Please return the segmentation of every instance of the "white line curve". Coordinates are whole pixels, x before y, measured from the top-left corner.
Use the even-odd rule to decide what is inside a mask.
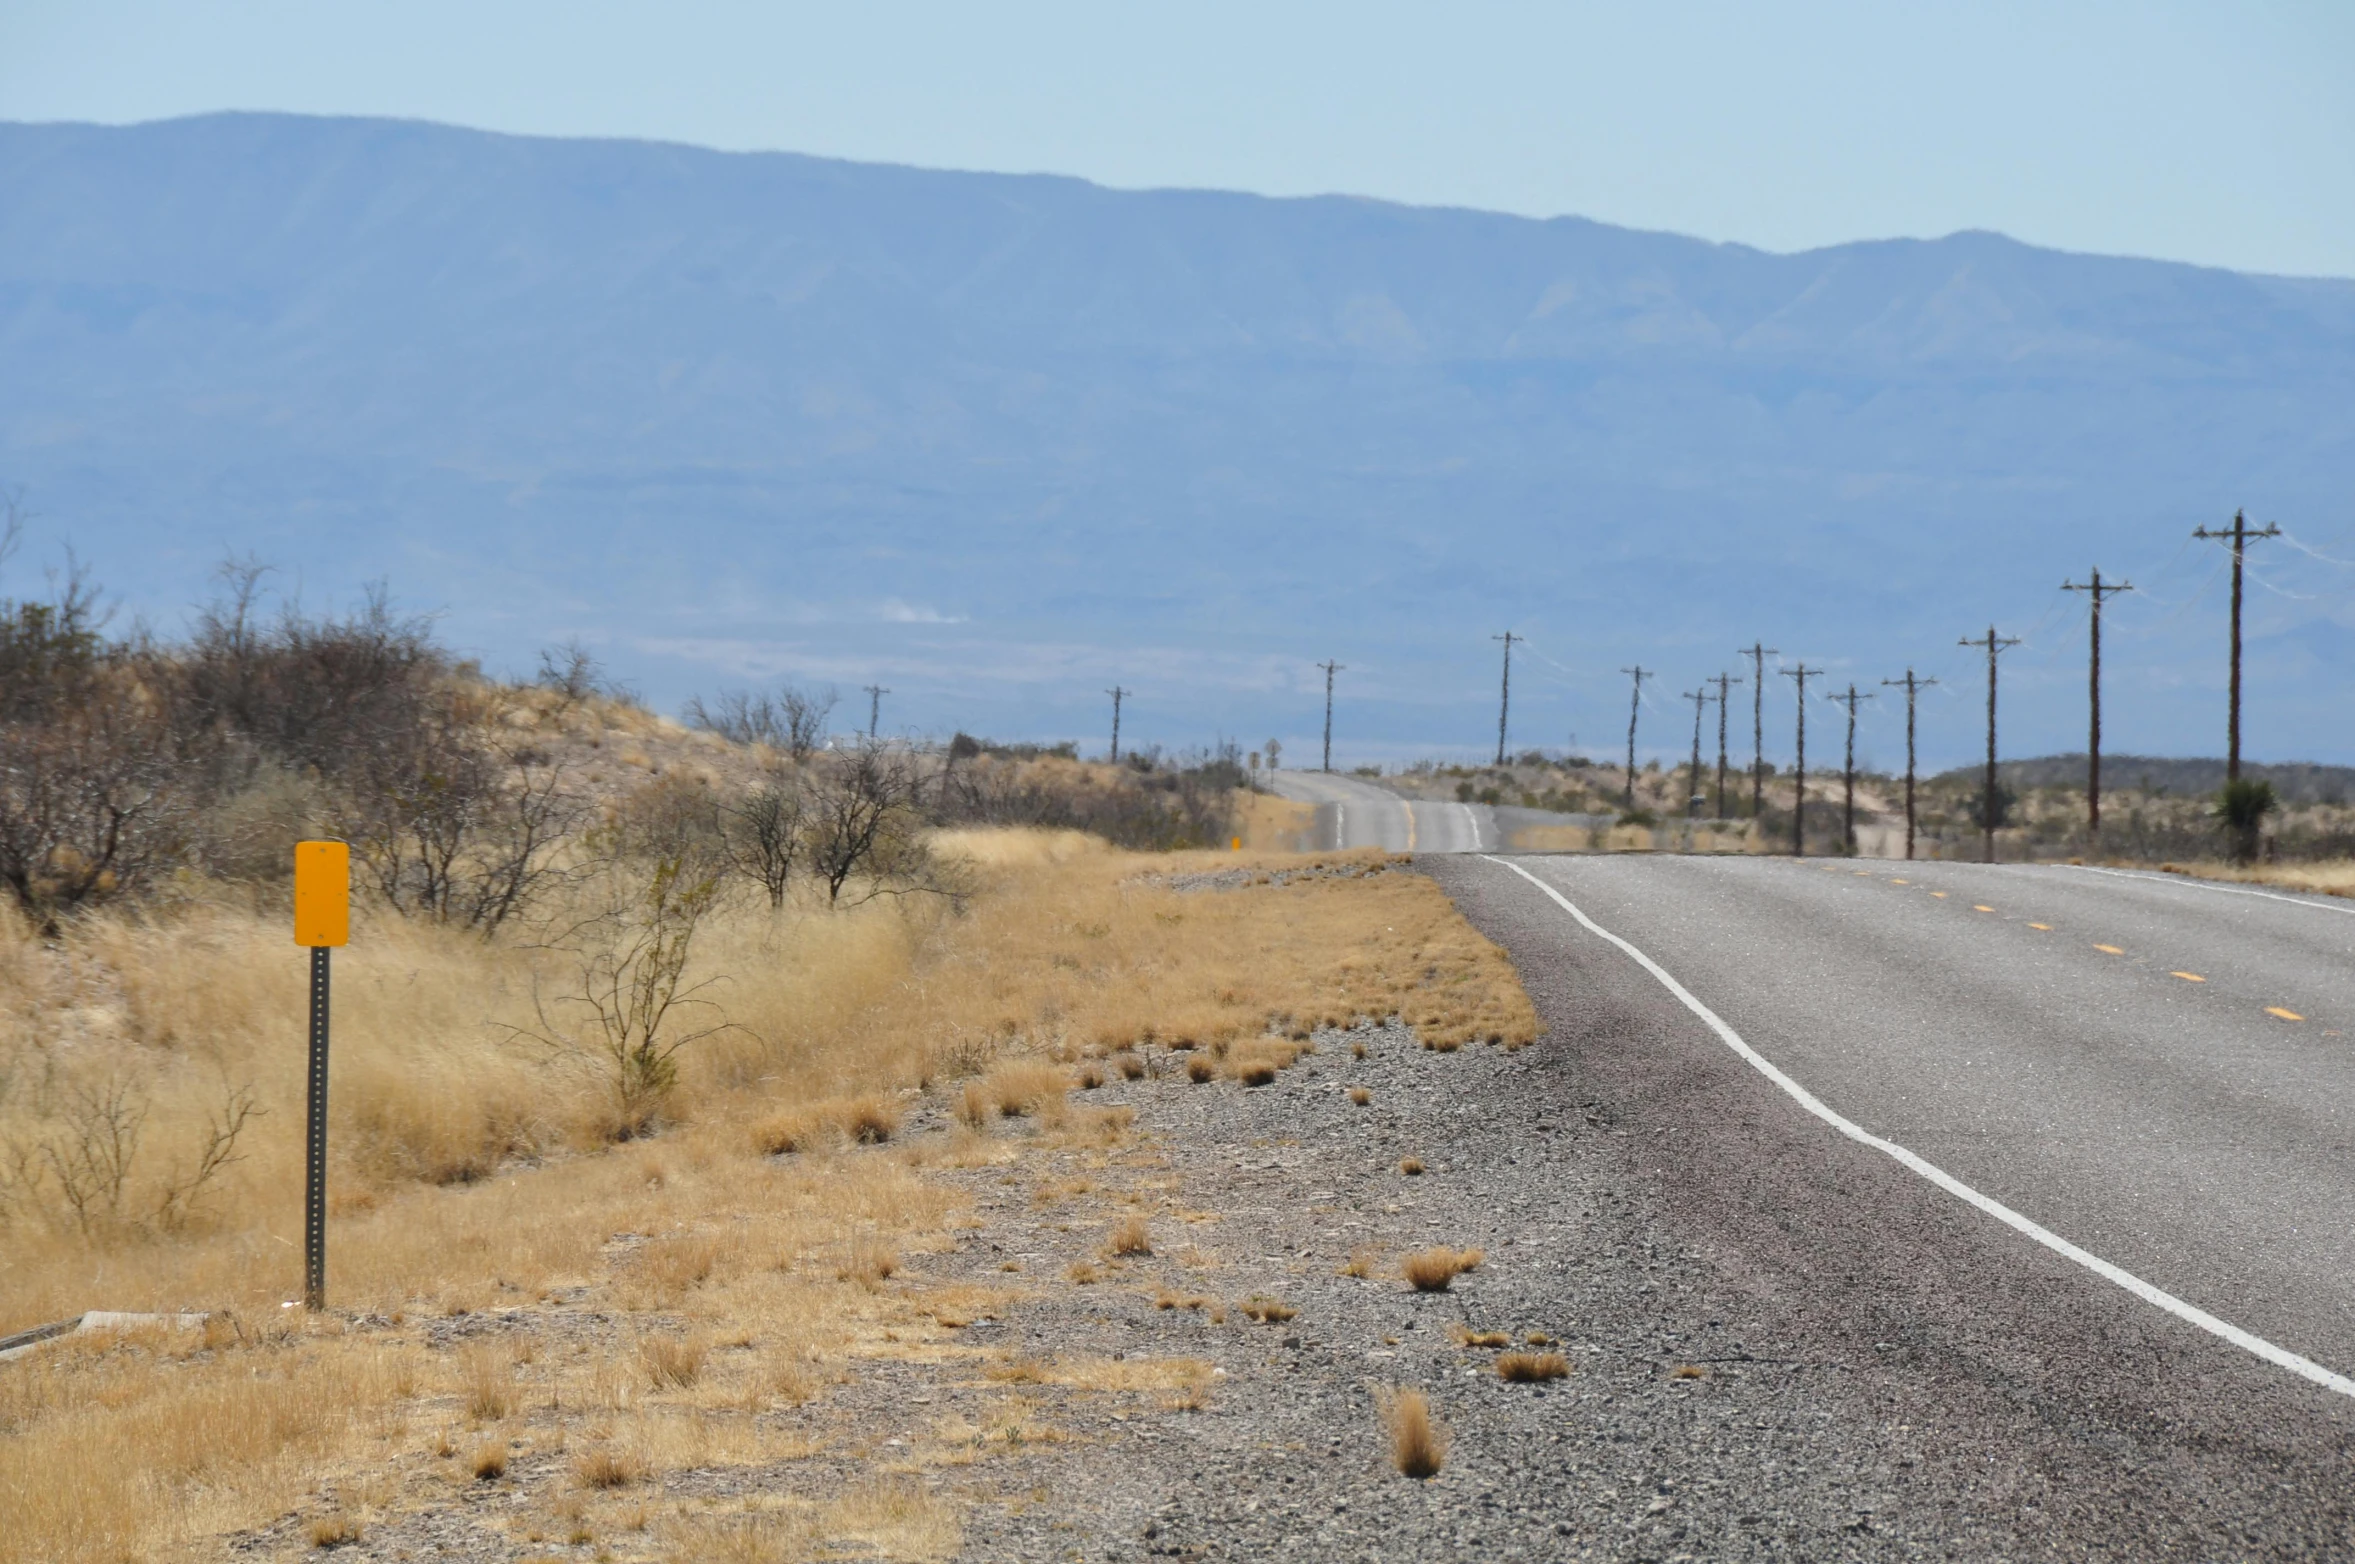
[[[2076,1245],[1950,1175],[1907,1148],[1869,1132],[1834,1111],[1746,1043],[1735,1030],[1649,956],[1628,941],[1600,926],[1558,890],[1517,864],[1483,854],[1538,887],[1588,931],[1618,948],[1657,980],[1738,1055],[1811,1114],[1850,1139],[1881,1152],[1948,1193],[1985,1212],[2043,1246],[2152,1305],[2255,1356],[2341,1395],[2355,1397],[2355,1381],[2188,1303]]]
[[[2152,874],[2104,868],[2090,865],[2057,865],[2108,876],[2141,880],[2175,887],[2274,900],[2290,904],[2347,915],[2355,915],[2355,908],[2344,907],[2323,901],[2236,886],[2228,886],[2182,876]]]

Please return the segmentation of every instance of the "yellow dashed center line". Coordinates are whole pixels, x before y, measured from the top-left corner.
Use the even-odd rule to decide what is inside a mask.
[[[2203,983],[2207,980],[2203,976],[2184,971],[2174,971],[2169,974],[2188,982]]]
[[[1974,904],[1974,910],[1986,913],[1991,913],[1996,910],[1990,906],[1982,904]]]
[[[2301,1015],[2282,1007],[2268,1006],[2265,1013],[2287,1021],[2302,1022],[2305,1018]]]
[[[2121,948],[2110,945],[2096,943],[2093,948],[2102,952],[2113,955],[2121,955],[2125,953]]]
[[[1894,885],[1902,886],[1909,885],[1910,882],[1901,878],[1893,878],[1890,883]]]
[[[1939,899],[1946,899],[1948,893],[1932,891],[1933,897]]]
[[[2031,928],[2042,931],[2050,931],[2052,926],[2048,924],[2031,922],[2028,926]]]

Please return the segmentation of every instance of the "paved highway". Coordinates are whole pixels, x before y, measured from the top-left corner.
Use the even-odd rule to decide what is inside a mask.
[[[1656,1204],[1663,1245],[1705,1260],[1713,1312],[1742,1322],[1752,1354],[1833,1361],[1882,1426],[1926,1429],[1962,1471],[2013,1471],[2057,1510],[2033,1552],[2214,1556],[2221,1523],[2234,1556],[2355,1556],[2345,1476],[2355,1457],[2355,905],[2155,876],[2056,867],[1593,856],[1459,859],[1429,866],[1477,924],[1510,949],[1546,1019],[1566,1084],[1592,1125],[1607,1126],[1628,1187]]]
[[[1392,851],[1447,854],[1476,853],[1502,845],[1492,810],[1486,805],[1405,800],[1390,791],[1357,778],[1319,772],[1276,772],[1271,785],[1280,796],[1318,806],[1321,851],[1376,846]]]

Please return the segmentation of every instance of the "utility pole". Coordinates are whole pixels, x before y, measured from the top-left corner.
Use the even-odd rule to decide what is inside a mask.
[[[1807,668],[1802,661],[1798,668],[1781,670],[1783,674],[1796,680],[1797,696],[1797,741],[1796,746],[1793,857],[1804,856],[1804,795],[1806,780],[1805,755],[1805,688],[1808,677],[1822,675],[1826,670]]]
[[[1988,658],[1987,747],[1984,791],[1982,801],[1982,819],[1985,846],[1984,861],[1991,864],[1996,861],[1995,836],[1998,792],[1997,769],[1997,659],[2000,651],[2019,644],[2018,638],[1999,638],[1991,624],[1985,637],[1980,639],[1963,638],[1958,644],[1965,647],[1985,647]]]
[[[1701,732],[1705,707],[1713,697],[1705,688],[1692,692],[1681,692],[1681,697],[1695,702],[1695,720],[1690,765],[1688,799],[1688,820],[1697,819],[1704,796],[1701,786]]]
[[[2232,573],[2227,781],[2237,780],[2240,773],[2240,718],[2242,681],[2242,643],[2243,571],[2246,542],[2281,535],[2277,524],[2269,524],[2261,531],[2249,531],[2242,511],[2236,511],[2231,530],[2199,528],[2192,534],[2196,538],[2229,541],[2233,553]]]
[[[1907,693],[1906,845],[1906,859],[1911,862],[1915,855],[1915,722],[1918,691],[1938,682],[1935,678],[1918,678],[1909,666],[1903,679],[1883,679],[1883,686],[1903,686]]]
[[[879,707],[881,695],[892,693],[890,689],[876,685],[870,685],[862,688],[871,696],[870,730],[869,736],[871,742],[876,738],[879,728]]]
[[[2102,606],[2106,596],[2133,590],[2131,583],[2105,583],[2096,567],[2086,583],[2062,583],[2063,590],[2088,592],[2091,604],[2090,701],[2089,748],[2087,796],[2089,819],[2089,840],[2098,845],[2100,826],[2101,689],[2101,638]]]
[[[1505,763],[1507,721],[1509,712],[1510,658],[1511,646],[1516,639],[1526,640],[1509,631],[1500,636],[1492,635],[1491,640],[1501,640],[1504,646],[1503,661],[1503,679],[1500,700],[1500,709],[1496,766],[1502,768]]]
[[[1119,742],[1122,702],[1126,694],[1132,693],[1117,685],[1105,692],[1111,696],[1113,704],[1110,763],[1117,766],[1120,758]]]
[[[1624,808],[1631,810],[1634,806],[1635,751],[1637,728],[1637,715],[1640,710],[1640,695],[1642,682],[1648,677],[1656,677],[1656,671],[1643,669],[1640,665],[1619,670],[1633,677],[1633,694],[1631,698],[1631,714],[1628,732],[1628,747],[1624,794]]]
[[[1775,649],[1764,648],[1762,643],[1755,643],[1751,649],[1739,649],[1738,654],[1752,656],[1754,663],[1754,753],[1752,769],[1753,787],[1753,819],[1760,818],[1763,808],[1763,724],[1762,713],[1763,691],[1763,658],[1780,653]]]
[[[1830,698],[1848,707],[1844,777],[1844,845],[1847,856],[1855,857],[1857,849],[1854,821],[1855,766],[1854,741],[1860,700],[1877,698],[1869,693],[1860,693],[1852,682],[1844,695],[1836,694]]]
[[[1317,665],[1326,672],[1326,699],[1323,741],[1323,772],[1331,772],[1330,758],[1334,681],[1334,675],[1345,667],[1336,661],[1329,661]]]
[[[1719,710],[1718,752],[1715,819],[1726,820],[1726,784],[1728,764],[1727,749],[1727,729],[1729,689],[1731,684],[1743,682],[1740,678],[1722,673],[1711,680],[1719,686],[1716,698]]]

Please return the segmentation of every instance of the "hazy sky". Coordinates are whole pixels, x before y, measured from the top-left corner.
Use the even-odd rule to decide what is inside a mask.
[[[960,168],[1073,173],[1117,186],[1194,185],[1284,194],[1337,191],[1544,215],[1567,213],[1778,248],[1981,227],[2064,248],[2151,255],[2278,272],[2355,276],[2355,0],[2187,0],[1588,4],[1189,3],[793,4],[694,0],[628,5],[581,0],[256,0],[217,6],[149,0],[0,0],[0,118],[125,122],[227,108],[412,116],[516,132],[634,136]]]

